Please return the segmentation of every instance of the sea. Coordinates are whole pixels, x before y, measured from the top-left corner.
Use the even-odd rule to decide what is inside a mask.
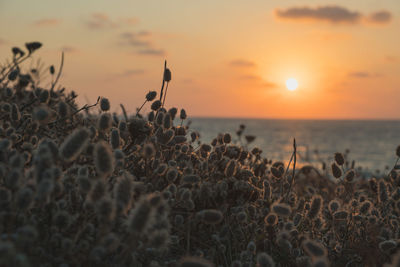
[[[242,123],[245,127],[241,140],[242,144],[247,145],[243,135],[252,135],[256,137],[254,141],[248,145],[249,149],[256,146],[263,151],[262,156],[275,161],[288,162],[293,152],[293,139],[296,138],[299,164],[310,164],[318,167],[322,167],[322,162],[331,163],[335,152],[347,153],[348,162],[355,161],[355,167],[368,173],[382,173],[392,168],[397,160],[396,149],[400,142],[400,120],[297,120],[263,119],[221,118],[191,118],[190,129],[198,131],[202,142],[210,143],[220,133],[231,133],[233,142],[239,143],[239,138],[236,133]]]

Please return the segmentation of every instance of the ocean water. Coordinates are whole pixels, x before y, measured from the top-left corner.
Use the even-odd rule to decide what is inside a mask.
[[[244,124],[246,128],[243,134],[256,136],[255,141],[249,147],[256,146],[263,150],[263,156],[273,160],[288,161],[293,151],[293,138],[296,138],[299,153],[298,162],[304,164],[312,164],[320,168],[322,160],[328,163],[332,162],[334,153],[349,150],[349,161],[355,160],[356,167],[361,167],[367,172],[384,171],[388,167],[392,168],[396,160],[395,150],[400,143],[400,121],[378,120],[284,120],[258,119],[233,119],[211,118],[191,118],[190,129],[199,131],[202,142],[210,142],[220,133],[231,133],[234,140],[238,140],[236,132],[240,124]]]

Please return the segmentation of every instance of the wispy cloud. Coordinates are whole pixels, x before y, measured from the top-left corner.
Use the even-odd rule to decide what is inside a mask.
[[[234,60],[233,59],[230,63],[229,61],[229,65],[235,67],[244,67],[248,68],[250,67],[254,67],[257,65],[253,62],[248,60],[242,59],[238,59]]]
[[[86,26],[90,29],[95,30],[109,28],[114,28],[118,26],[118,24],[112,21],[107,14],[103,13],[95,13],[91,15],[89,19],[85,21]]]
[[[310,7],[308,6],[298,7],[291,7],[284,9],[275,9],[275,16],[279,19],[283,20],[302,21],[312,21],[316,22],[323,21],[333,24],[357,24],[363,22],[373,23],[378,24],[385,24],[391,22],[392,14],[388,11],[377,11],[372,13],[368,15],[365,15],[358,11],[353,10],[349,10],[348,8],[336,5],[329,5],[325,6]]]
[[[65,52],[67,53],[71,53],[78,52],[79,50],[79,49],[73,46],[64,45],[66,46],[62,46],[60,50]]]
[[[33,22],[33,25],[38,27],[42,27],[55,26],[60,24],[61,22],[61,20],[54,18],[45,18],[43,19],[37,20]]]
[[[388,11],[381,10],[383,11],[378,11],[370,14],[367,18],[367,21],[371,23],[380,24],[386,24],[390,22],[392,18],[392,14]]]
[[[254,75],[250,74],[248,75],[244,75],[239,77],[239,79],[247,82],[253,84],[251,85],[271,89],[276,88],[279,86],[277,84],[269,81],[266,81],[261,77],[257,75]]]
[[[362,15],[358,12],[354,11],[351,11],[346,8],[338,6],[320,6],[315,8],[309,7],[293,7],[285,9],[278,9],[274,12],[279,18],[283,19],[302,20],[306,20],[327,21],[333,23],[355,23],[360,20]]]
[[[162,56],[166,54],[166,53],[163,49],[159,49],[149,48],[148,49],[144,49],[137,51],[137,53],[143,55],[147,55]]]
[[[350,77],[357,78],[370,78],[381,77],[382,75],[378,73],[374,73],[363,71],[354,71],[356,72],[351,72],[348,74]]]
[[[156,48],[151,39],[152,35],[151,32],[147,31],[141,31],[139,32],[125,32],[119,35],[119,38],[117,44],[121,46],[127,46],[133,48],[136,53],[143,55],[162,56],[166,54],[165,50],[158,48]]]

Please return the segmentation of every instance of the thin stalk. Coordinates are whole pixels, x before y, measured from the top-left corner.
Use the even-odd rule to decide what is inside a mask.
[[[142,105],[138,110],[136,114],[137,117],[139,113],[143,107],[147,102],[147,100],[145,100],[145,101]]]
[[[54,82],[52,84],[50,91],[52,91],[56,85],[61,75],[64,63],[64,52],[62,52],[61,59],[60,67],[56,78]]]
[[[164,107],[166,97],[169,83],[168,81],[166,85],[163,101],[162,103],[162,107]]]

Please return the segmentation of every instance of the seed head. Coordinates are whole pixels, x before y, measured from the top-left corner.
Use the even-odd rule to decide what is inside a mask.
[[[142,198],[136,205],[134,209],[132,210],[131,211],[128,224],[128,228],[131,233],[138,234],[142,233],[147,229],[150,227],[152,221],[153,215],[153,210],[149,202],[144,198]]]
[[[164,72],[164,81],[169,82],[171,79],[171,72],[167,67]]]
[[[68,162],[72,161],[78,157],[83,151],[86,147],[89,141],[89,131],[85,128],[81,128],[76,130],[71,134],[67,137],[61,146],[60,151],[60,156],[64,161],[68,161]]]
[[[313,219],[317,217],[319,214],[321,210],[323,203],[322,197],[319,195],[315,195],[317,196],[314,196],[311,202],[311,206],[309,211],[308,213],[308,217],[309,219]]]
[[[262,252],[257,255],[257,266],[260,267],[275,267],[275,263],[272,258],[271,256],[264,252]]]
[[[187,115],[185,110],[183,109],[181,109],[180,114],[180,119],[183,120],[187,118]]]
[[[384,181],[385,180],[380,180],[378,184],[378,197],[379,201],[383,203],[387,201],[388,199],[388,194],[386,184]]]
[[[310,256],[314,258],[317,257],[326,257],[327,255],[327,251],[326,249],[322,244],[318,242],[313,240],[308,239],[304,241],[303,241],[302,245],[305,252]]]
[[[110,103],[108,99],[103,97],[102,97],[100,101],[100,107],[102,111],[106,111],[110,110]]]
[[[396,156],[399,157],[400,157],[400,145],[399,145],[396,150]]]
[[[284,203],[277,203],[272,206],[272,209],[278,216],[287,217],[291,214],[291,210],[290,206]]]
[[[223,219],[223,215],[221,211],[213,209],[205,209],[207,210],[203,210],[197,213],[197,218],[199,218],[203,223],[208,224],[219,224]]]
[[[68,110],[68,106],[64,101],[60,101],[58,104],[58,114],[61,118],[65,118],[68,114],[69,108]]]
[[[111,145],[114,150],[119,148],[120,146],[120,137],[119,130],[115,128],[114,127],[111,131],[110,141]]]
[[[335,162],[340,166],[344,165],[345,159],[344,161],[344,157],[342,153],[337,153],[339,152],[335,153],[334,158],[335,158]]]
[[[330,200],[328,207],[329,205],[329,209],[332,214],[336,212],[340,207],[340,203],[336,200],[332,200],[331,202]]]
[[[102,113],[99,118],[98,123],[98,129],[102,131],[106,131],[107,130],[111,127],[112,121],[111,115],[108,113]]]
[[[397,242],[393,240],[386,240],[381,242],[380,242],[378,246],[379,246],[379,248],[382,252],[389,253],[395,248],[397,247]]]
[[[155,150],[154,145],[152,143],[148,143],[144,145],[143,150],[143,156],[148,159],[153,157],[154,156],[156,151]]]
[[[264,221],[268,226],[272,226],[276,224],[278,220],[278,216],[274,213],[273,212],[269,213],[264,219]]]
[[[161,106],[162,104],[160,100],[157,100],[153,102],[151,106],[151,108],[153,111],[157,111]]]
[[[94,161],[97,173],[105,176],[110,174],[113,172],[114,164],[114,158],[110,148],[108,144],[104,142],[100,142],[95,145],[93,153]]]
[[[332,170],[332,173],[335,178],[339,179],[342,175],[342,171],[335,162],[334,163],[333,162],[331,166]]]

